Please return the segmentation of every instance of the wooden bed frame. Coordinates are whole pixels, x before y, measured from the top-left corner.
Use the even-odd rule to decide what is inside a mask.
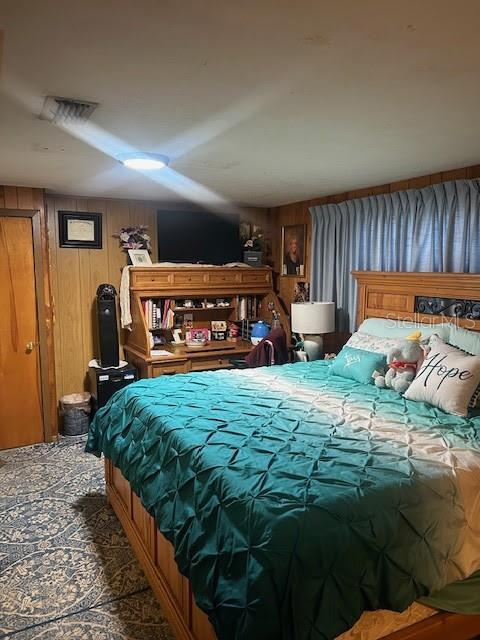
[[[195,604],[189,581],[180,574],[174,559],[173,547],[158,530],[153,517],[148,514],[126,479],[107,459],[105,463],[107,495],[114,510],[120,521],[151,586],[178,640],[216,640],[216,635],[207,617]],[[443,311],[456,310],[458,315],[449,318],[460,325],[470,329],[480,331],[480,305],[475,306],[480,300],[480,275],[470,274],[355,272],[354,276],[358,283],[358,323],[369,317],[378,317],[437,323],[447,321]],[[427,619],[385,636],[383,640],[470,640],[480,634],[480,616],[440,612]]]
[[[450,321],[469,330],[480,331],[480,274],[446,273],[438,273],[366,272],[358,271],[352,273],[358,284],[357,309],[357,324],[370,317],[385,318],[426,323],[440,323]],[[477,319],[472,319],[472,315]]]

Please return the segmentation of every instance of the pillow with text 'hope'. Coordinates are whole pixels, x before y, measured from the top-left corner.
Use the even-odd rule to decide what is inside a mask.
[[[374,381],[372,377],[374,371],[385,372],[386,364],[386,358],[384,354],[367,351],[351,347],[345,346],[333,361],[332,370],[333,374],[365,384],[373,384]]]
[[[475,391],[480,382],[480,356],[473,356],[443,342],[440,338],[436,338],[429,353],[425,358],[413,381],[404,395],[406,399],[425,402],[455,415],[466,416],[468,412],[468,406]]]

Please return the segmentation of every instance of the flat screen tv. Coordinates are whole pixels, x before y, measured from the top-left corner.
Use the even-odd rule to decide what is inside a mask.
[[[217,264],[239,261],[241,252],[239,236],[239,216],[235,214],[221,214],[205,211],[193,211],[187,212],[158,210],[157,215],[158,253],[159,261]]]

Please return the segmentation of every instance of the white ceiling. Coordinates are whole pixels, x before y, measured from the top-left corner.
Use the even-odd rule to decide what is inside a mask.
[[[0,183],[46,187],[60,193],[170,200],[186,197],[198,201],[216,199],[220,206],[231,203],[270,206],[480,162],[480,4],[479,0],[223,0],[1,0],[0,26],[5,32],[0,101]],[[83,134],[87,143],[37,118],[46,94],[86,99],[101,103]],[[172,158],[171,169],[149,178],[121,166],[107,154],[133,148],[167,154]]]

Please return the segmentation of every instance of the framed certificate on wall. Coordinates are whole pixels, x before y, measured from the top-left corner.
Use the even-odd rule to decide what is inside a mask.
[[[102,249],[102,213],[63,211],[58,211],[59,235],[59,246],[62,247],[96,249]]]

